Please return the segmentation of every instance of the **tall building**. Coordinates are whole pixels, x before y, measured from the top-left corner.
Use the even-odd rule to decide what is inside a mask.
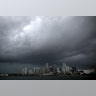
[[[58,66],[57,68],[57,73],[60,74],[61,72],[60,68]]]
[[[24,75],[24,68],[22,68],[22,75]]]
[[[27,68],[25,67],[26,68],[22,68],[22,75],[27,75]]]
[[[43,75],[45,72],[45,67],[43,65],[41,68],[41,74]]]
[[[50,69],[49,71],[49,64],[47,62],[45,65],[45,73],[49,73]]]
[[[66,73],[70,73],[70,67],[68,66],[66,66]]]
[[[34,74],[37,75],[41,75],[41,68],[39,67],[34,67]]]
[[[63,63],[62,67],[62,71],[64,74],[71,73],[69,72],[73,69],[69,66],[68,66],[64,63]]]
[[[63,63],[62,67],[62,71],[65,75],[66,73],[66,65],[67,64]]]
[[[53,64],[53,73],[56,74],[57,72],[57,68],[56,64]]]
[[[49,69],[50,72],[53,72],[53,66],[50,66]]]
[[[24,70],[25,75],[27,75],[27,67],[25,67]]]
[[[28,71],[29,75],[32,75],[33,74],[32,70],[30,70]]]
[[[72,70],[72,74],[73,73],[77,71],[76,67],[72,67],[71,72]]]

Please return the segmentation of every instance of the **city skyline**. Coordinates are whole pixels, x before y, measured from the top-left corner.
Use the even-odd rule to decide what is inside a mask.
[[[51,65],[51,66],[47,63],[46,62],[44,66],[39,66],[37,67],[35,66],[29,69],[26,67],[22,68],[21,72],[19,73],[0,73],[0,80],[7,80],[5,79],[10,80],[95,80],[96,78],[96,68],[92,69],[85,69],[81,70],[75,67],[72,67],[65,64],[67,63],[63,63],[62,66],[58,66],[55,64]]]

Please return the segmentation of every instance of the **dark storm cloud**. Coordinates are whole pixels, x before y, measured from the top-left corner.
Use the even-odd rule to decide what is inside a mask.
[[[63,62],[65,62],[69,65],[74,66],[84,66],[84,67],[88,66],[92,66],[96,64],[96,60],[95,62],[96,57],[95,52],[96,54],[96,17],[86,17],[80,16],[82,17],[78,17],[72,16],[74,17],[68,16],[70,17],[62,16],[49,17],[47,16],[37,16],[35,17],[0,17],[0,61],[3,62],[17,62],[24,63],[39,64],[43,64],[47,62],[48,62],[51,64],[55,63],[59,64]]]

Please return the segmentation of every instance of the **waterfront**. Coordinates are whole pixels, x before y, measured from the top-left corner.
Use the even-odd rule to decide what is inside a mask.
[[[96,80],[96,75],[88,76],[77,76],[73,75],[75,76],[67,75],[63,75],[65,76],[12,76],[4,77],[0,77],[0,80]]]

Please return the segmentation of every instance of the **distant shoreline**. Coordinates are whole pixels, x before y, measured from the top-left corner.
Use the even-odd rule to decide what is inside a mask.
[[[73,76],[69,75],[66,75],[62,76],[12,76],[4,77],[0,77],[0,80],[96,80],[96,75],[88,76]]]

